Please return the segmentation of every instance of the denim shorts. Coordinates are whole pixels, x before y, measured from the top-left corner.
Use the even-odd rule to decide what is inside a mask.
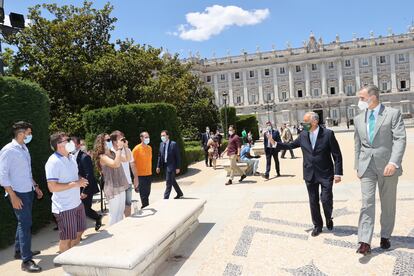
[[[125,204],[127,206],[131,206],[132,202],[132,184],[129,184],[129,188],[125,191],[126,195]]]

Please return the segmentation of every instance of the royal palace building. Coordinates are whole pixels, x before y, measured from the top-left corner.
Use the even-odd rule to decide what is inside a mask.
[[[382,103],[401,110],[404,118],[408,119],[412,117],[414,97],[414,26],[411,26],[406,34],[394,35],[390,30],[386,37],[375,37],[371,31],[370,38],[355,38],[347,42],[341,42],[339,36],[332,43],[324,44],[321,37],[318,41],[311,32],[308,41],[304,41],[302,48],[291,48],[288,42],[285,50],[275,50],[261,53],[259,49],[253,55],[243,51],[241,55],[220,58],[204,59],[197,57],[191,57],[184,62],[193,62],[193,70],[214,92],[216,104],[221,108],[225,105],[234,106],[239,114],[257,114],[260,126],[269,120],[278,124],[283,123],[298,124],[306,111],[315,111],[320,115],[321,121],[330,124],[353,124],[353,118],[359,111],[357,93],[361,87],[370,84],[376,84],[382,91],[381,98]]]

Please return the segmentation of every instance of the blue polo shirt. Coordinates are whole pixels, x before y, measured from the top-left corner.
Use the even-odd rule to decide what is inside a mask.
[[[31,158],[28,150],[25,144],[21,145],[14,139],[10,143],[3,147],[0,153],[0,185],[4,187],[11,187],[13,191],[21,193],[25,193],[33,191],[33,182],[31,166]]]
[[[55,181],[61,184],[67,184],[79,180],[78,171],[78,166],[76,160],[73,155],[69,154],[68,158],[56,152],[50,156],[45,166],[46,174],[47,181]],[[70,189],[58,192],[53,192],[52,199],[52,212],[58,214],[61,212],[73,209],[77,207],[81,204],[80,193],[80,188],[76,187]]]

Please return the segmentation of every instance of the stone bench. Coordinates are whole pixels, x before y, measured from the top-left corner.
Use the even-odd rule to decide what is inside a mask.
[[[203,210],[206,201],[199,199],[182,199],[178,200],[160,200],[127,218],[88,238],[79,245],[57,256],[53,261],[57,264],[61,264],[64,271],[70,275],[106,275],[154,275],[158,267],[170,256],[198,225],[198,217]]]

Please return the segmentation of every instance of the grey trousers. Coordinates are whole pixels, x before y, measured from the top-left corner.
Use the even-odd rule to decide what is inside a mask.
[[[361,178],[362,206],[360,212],[358,231],[358,241],[370,244],[372,239],[375,221],[375,197],[377,182],[378,185],[381,207],[380,226],[381,224],[381,238],[390,238],[395,224],[396,204],[396,193],[398,180],[398,176],[394,175],[389,177],[383,177],[383,171],[379,171],[376,167],[373,159],[372,158],[366,171]]]

